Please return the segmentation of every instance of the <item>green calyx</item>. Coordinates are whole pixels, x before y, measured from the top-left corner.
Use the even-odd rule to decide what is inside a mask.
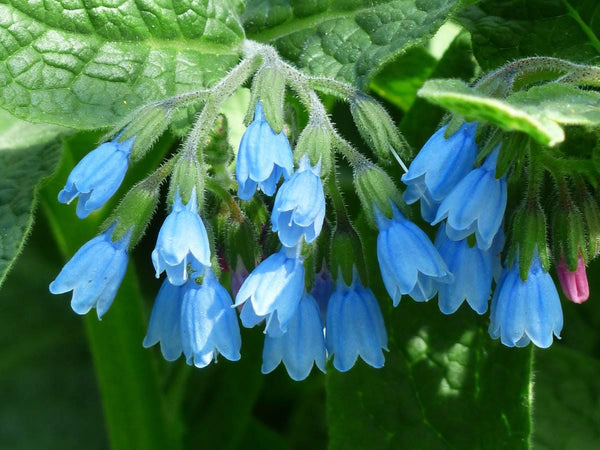
[[[552,245],[554,254],[556,259],[564,258],[569,271],[576,272],[580,253],[587,262],[587,251],[585,231],[583,216],[578,208],[572,204],[567,208],[562,207],[562,202],[553,210],[552,227]]]
[[[177,162],[172,173],[168,196],[169,204],[173,202],[178,191],[183,203],[187,204],[190,200],[193,191],[195,190],[196,196],[198,203],[198,211],[200,211],[203,204],[204,184],[205,186],[204,173],[199,162],[195,157],[184,155]]]
[[[549,270],[550,265],[546,231],[547,227],[545,215],[538,201],[528,202],[515,213],[512,221],[511,236],[511,243],[508,258],[509,262],[513,263],[518,256],[520,276],[524,282],[527,278],[532,260],[536,251],[538,254],[545,270]]]
[[[381,162],[385,164],[389,163],[392,159],[391,154],[408,157],[410,152],[408,145],[400,134],[395,124],[385,109],[374,99],[362,93],[358,93],[350,100],[350,108],[355,123],[361,135]]]
[[[159,199],[160,189],[160,184],[147,179],[136,185],[127,193],[118,206],[104,223],[103,226],[104,230],[116,222],[116,226],[112,235],[112,240],[117,241],[131,230],[132,232],[129,248],[133,248],[139,241],[143,235],[154,213]]]
[[[169,123],[170,119],[168,111],[164,106],[148,106],[140,109],[135,115],[133,120],[125,128],[123,132],[118,138],[119,142],[123,142],[131,138],[135,137],[131,155],[131,159],[134,161],[141,159],[166,129]]]
[[[252,97],[246,117],[246,123],[249,123],[252,119],[256,102],[261,101],[263,105],[263,110],[267,121],[275,133],[279,133],[283,130],[284,122],[283,118],[284,98],[286,82],[285,76],[275,64],[264,64],[257,72],[254,77],[252,87]]]
[[[369,222],[371,226],[376,227],[374,208],[376,208],[388,218],[392,218],[393,214],[392,204],[396,205],[408,218],[409,212],[398,189],[386,172],[372,163],[355,169],[354,180],[355,189],[358,195]]]
[[[352,225],[334,230],[331,237],[330,252],[330,273],[334,275],[341,275],[346,285],[351,285],[354,271],[358,270],[361,280],[366,283],[367,277],[363,256],[363,247],[360,237]]]
[[[332,152],[332,141],[331,134],[326,127],[312,120],[304,129],[300,135],[294,151],[294,158],[297,165],[304,155],[308,156],[311,166],[315,166],[320,160],[321,164],[321,172],[325,178],[331,172],[333,155]]]
[[[225,166],[233,158],[233,151],[228,140],[228,123],[226,118],[224,115],[220,114],[216,119],[213,127],[206,139],[203,146],[204,150],[203,151],[204,161],[210,166],[214,168]]]

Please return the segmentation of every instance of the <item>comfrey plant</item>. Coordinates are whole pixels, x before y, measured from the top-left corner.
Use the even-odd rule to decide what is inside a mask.
[[[272,47],[246,40],[240,63],[210,89],[189,92],[142,107],[107,134],[107,141],[87,155],[73,170],[58,198],[67,204],[78,196],[77,215],[82,219],[103,206],[117,191],[129,166],[139,160],[166,129],[180,109],[195,106],[199,112],[178,151],[128,192],[104,225],[102,233],[80,248],[49,287],[53,294],[73,291],[72,309],[81,315],[96,307],[99,318],[107,312],[125,275],[128,253],[141,239],[158,204],[160,185],[169,178],[168,210],[151,256],[157,278],[166,274],[152,310],[144,347],[159,346],[169,362],[184,355],[188,364],[204,368],[220,356],[236,362],[242,355],[240,327],[262,326],[265,334],[262,372],[271,372],[282,362],[293,380],[306,379],[315,364],[324,373],[327,359],[337,371],[349,371],[359,358],[376,369],[384,366],[389,337],[376,293],[387,291],[395,308],[406,295],[421,303],[437,297],[441,313],[452,314],[465,302],[480,316],[488,311],[491,297],[489,334],[507,346],[549,346],[564,324],[559,297],[551,275],[544,196],[558,197],[550,234],[560,282],[568,298],[580,304],[589,296],[584,266],[600,250],[600,222],[597,202],[584,176],[566,176],[555,156],[523,132],[506,130],[492,120],[457,112],[432,135],[407,169],[403,161],[411,155],[394,122],[377,101],[351,86],[332,79],[308,76],[284,61]],[[575,83],[578,66],[551,59],[531,60],[508,66],[479,80],[473,88],[501,100],[511,93],[519,76],[549,66],[568,72],[555,83]],[[216,145],[215,128],[227,128],[220,113],[227,98],[252,79],[245,129],[235,159],[230,162],[227,145]],[[377,164],[342,137],[334,126],[318,93],[328,94],[348,103],[355,124]],[[360,211],[349,210],[337,177],[350,166]],[[307,117],[300,132],[284,106],[294,93]],[[435,243],[407,205],[419,202],[424,221],[438,226]],[[518,190],[522,176],[528,185],[524,195]],[[404,174],[388,164],[396,157]],[[230,272],[231,295],[222,273]],[[366,241],[364,233],[376,233],[376,239]],[[403,194],[398,187],[400,180],[407,186]]]

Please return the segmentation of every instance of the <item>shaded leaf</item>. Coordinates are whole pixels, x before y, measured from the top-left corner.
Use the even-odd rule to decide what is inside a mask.
[[[37,201],[37,187],[42,179],[53,172],[61,155],[61,146],[58,138],[68,130],[52,125],[34,125],[15,118],[4,112],[0,111],[0,177],[0,287],[23,247],[31,228]]]
[[[600,5],[596,0],[520,0],[487,0],[460,12],[459,19],[472,34],[475,55],[485,72],[498,67],[511,60],[528,56],[537,56],[541,55],[565,58],[577,62],[587,62],[600,57]]]
[[[458,4],[457,0],[386,0],[375,2],[367,0],[347,1],[320,1],[308,2],[300,1],[284,2],[280,0],[249,0],[243,19],[248,34],[252,39],[275,44],[283,56],[299,64],[313,74],[333,77],[364,88],[370,78],[385,61],[432,36],[454,11]]]

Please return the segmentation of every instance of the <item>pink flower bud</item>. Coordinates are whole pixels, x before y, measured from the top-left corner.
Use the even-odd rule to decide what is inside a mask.
[[[557,266],[557,273],[563,291],[566,297],[575,303],[581,304],[587,300],[589,296],[589,289],[585,264],[580,253],[576,271],[574,272],[569,271],[563,256]]]

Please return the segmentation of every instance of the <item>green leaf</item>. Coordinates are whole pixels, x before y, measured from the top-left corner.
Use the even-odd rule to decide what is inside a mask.
[[[241,0],[168,3],[155,1],[106,3],[98,0],[65,3],[58,0],[51,0],[41,3],[24,0],[2,0],[0,6],[0,106],[20,117],[31,121],[52,123],[82,129],[90,129],[109,126],[140,105],[181,92],[208,86],[216,82],[238,59],[238,47],[244,33],[237,14],[243,6]]]
[[[565,134],[560,125],[600,126],[600,93],[593,91],[586,91],[570,85],[555,83],[549,83],[513,94],[503,100],[487,96],[458,80],[431,80],[426,82],[419,92],[419,96],[463,116],[469,120],[483,120],[504,129],[525,132],[543,144],[553,146],[565,140]]]
[[[243,18],[247,33],[253,39],[274,44],[285,57],[297,63],[313,74],[333,77],[361,87],[366,86],[370,78],[382,64],[396,55],[432,36],[455,10],[459,2],[454,0],[385,0],[374,2],[369,0],[343,1],[299,1],[285,2],[278,0],[249,0]]]
[[[535,430],[533,441],[537,450],[564,448],[591,449],[600,448],[600,377],[600,361],[568,348],[556,342],[550,349],[535,351],[535,366],[536,371],[535,396],[536,400],[534,416]]]
[[[488,97],[458,80],[431,80],[426,82],[419,92],[419,96],[462,116],[471,121],[480,120],[493,124],[505,130],[520,131],[525,132],[543,144],[552,146],[563,141],[565,137],[563,129],[554,121],[543,115],[543,111],[538,110],[529,112],[527,108],[513,106],[508,102],[496,98]],[[532,104],[528,104],[533,108],[536,107]]]
[[[51,125],[34,125],[15,118],[4,112],[0,111],[0,176],[0,287],[9,271],[23,247],[33,222],[33,214],[37,201],[37,187],[42,179],[52,173],[60,157],[61,151],[59,137],[67,131],[63,128]]]
[[[386,305],[386,322],[389,338],[389,350],[384,368],[377,370],[359,362],[350,372],[341,374],[333,370],[328,370],[328,416],[330,427],[330,450],[355,449],[412,448],[418,439],[419,448],[436,449],[469,449],[476,448],[499,449],[529,449],[531,394],[531,349],[508,349],[490,338],[486,330],[486,319],[479,317],[464,306],[452,316],[444,316],[438,309],[436,301],[424,304],[405,298],[396,310]]]
[[[459,17],[464,26],[472,33],[475,55],[482,68],[486,71],[499,67],[508,61],[528,56],[537,56],[542,55],[559,57],[578,62],[587,62],[600,56],[600,4],[595,0],[522,0],[510,1],[486,0],[461,12]]]
[[[142,292],[136,273],[134,262],[130,260],[127,272],[109,312],[99,321],[93,312],[83,318],[96,370],[111,448],[115,450],[154,449],[177,449],[181,447],[179,432],[180,428],[178,413],[166,410],[164,397],[161,393],[154,354],[141,346],[146,330],[146,320]],[[93,147],[96,141],[95,136],[79,134],[68,141],[60,167],[55,178],[41,192],[42,204],[53,237],[65,262],[86,242],[97,234],[98,228],[109,212],[109,208],[104,208],[83,221],[76,218],[71,207],[59,204],[56,200],[56,196],[74,163],[74,155]],[[156,145],[153,160],[146,159],[134,168],[125,180],[126,188],[161,161],[173,140],[168,135]],[[60,299],[68,305],[68,295]],[[65,305],[65,314],[72,314]]]

